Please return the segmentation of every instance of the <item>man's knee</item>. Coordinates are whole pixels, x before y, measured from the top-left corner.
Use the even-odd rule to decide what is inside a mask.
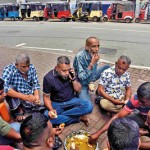
[[[100,101],[100,105],[103,109],[107,110],[110,106],[109,102],[106,102],[108,101],[103,99]]]
[[[84,101],[85,109],[86,113],[91,113],[93,109],[93,105],[91,101]]]

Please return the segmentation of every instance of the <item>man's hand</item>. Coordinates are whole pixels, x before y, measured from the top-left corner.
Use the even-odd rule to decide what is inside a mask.
[[[142,128],[139,129],[140,136],[146,135],[149,134],[148,130],[146,130]]]
[[[92,134],[89,136],[88,143],[92,145],[95,145],[98,139],[98,137],[96,133],[95,133],[93,134]]]
[[[89,64],[93,65],[98,62],[99,58],[100,60],[100,55],[99,57],[98,53],[94,53],[96,54],[93,54],[91,61],[91,63]]]
[[[56,110],[53,109],[49,111],[48,114],[51,119],[57,118],[57,114]]]
[[[31,95],[26,95],[25,98],[25,100],[36,104],[36,101],[38,101],[36,97],[34,95],[30,94]]]
[[[114,99],[116,100],[112,101],[114,104],[119,105],[124,105],[125,103],[125,102],[119,99]]]
[[[53,131],[55,135],[59,135],[61,132],[62,134],[62,132],[64,129],[64,127],[59,128],[61,127],[55,127],[57,128],[53,128]]]

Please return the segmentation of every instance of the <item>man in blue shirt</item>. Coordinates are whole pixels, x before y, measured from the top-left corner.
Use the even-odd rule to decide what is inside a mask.
[[[85,49],[79,52],[75,57],[73,64],[74,67],[80,82],[82,86],[82,89],[79,95],[79,98],[90,101],[89,89],[88,84],[89,86],[90,82],[94,82],[99,79],[101,74],[105,69],[109,68],[108,64],[100,68],[96,68],[98,67],[98,61],[100,57],[99,54],[98,55],[100,45],[99,41],[100,40],[95,37],[90,37],[86,40]],[[91,107],[93,107],[92,104],[91,102]]]
[[[48,116],[52,124],[57,125],[64,123],[68,125],[68,124],[75,123],[81,121],[83,121],[87,126],[89,122],[88,118],[85,115],[91,112],[92,110],[90,106],[88,101],[82,100],[77,97],[77,92],[78,94],[81,90],[81,85],[75,75],[75,72],[73,68],[70,68],[70,61],[68,57],[64,56],[60,56],[57,60],[57,65],[54,69],[50,71],[44,76],[43,87],[43,93],[44,103],[48,110],[45,113],[46,116]]]
[[[10,107],[14,116],[18,121],[23,121],[21,120],[25,119],[24,113],[28,113],[41,110],[45,108],[39,105],[40,103],[40,98],[39,91],[40,87],[39,82],[37,76],[36,70],[34,66],[35,65],[30,64],[30,59],[27,53],[21,53],[17,55],[15,64],[11,64],[5,67],[5,68],[2,74],[2,77],[5,83],[4,86],[4,92],[8,94],[7,95],[6,100]]]

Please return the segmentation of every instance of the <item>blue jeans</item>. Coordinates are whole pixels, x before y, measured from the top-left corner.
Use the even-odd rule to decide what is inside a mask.
[[[65,123],[67,125],[72,123],[76,123],[80,121],[80,116],[82,116],[92,112],[91,106],[90,108],[89,106],[89,102],[84,100],[82,100],[76,97],[75,97],[70,100],[65,102],[52,102],[53,110],[54,108],[57,112],[58,117],[53,119],[50,119],[49,115],[48,117],[48,110],[44,113],[50,120],[53,125],[58,125],[62,123]]]
[[[91,102],[91,104],[90,104],[92,108],[93,106],[93,105],[91,101],[90,95],[89,94],[88,85],[84,86],[82,86],[81,93],[80,91],[79,98],[82,99],[87,100]],[[104,65],[104,66],[99,68],[99,69],[96,70],[96,73],[93,73],[91,81],[94,82],[99,79],[102,72],[106,69],[110,68],[110,66],[108,65]]]
[[[14,141],[13,140],[8,138],[4,136],[0,136],[0,145],[13,145],[14,143]],[[20,123],[14,122],[15,123],[11,123],[10,125],[15,131],[20,132]]]

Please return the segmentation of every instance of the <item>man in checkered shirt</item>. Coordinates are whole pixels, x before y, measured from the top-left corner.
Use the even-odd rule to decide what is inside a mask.
[[[23,53],[19,53],[16,58],[16,62],[5,67],[5,68],[2,74],[2,78],[4,79],[5,83],[4,87],[4,91],[7,95],[6,100],[9,105],[13,115],[19,121],[23,121],[21,120],[25,119],[25,114],[34,112],[35,111],[41,111],[45,108],[39,105],[41,103],[39,91],[40,87],[39,82],[37,76],[36,70],[33,64],[30,64],[30,59],[28,55],[29,54]]]

